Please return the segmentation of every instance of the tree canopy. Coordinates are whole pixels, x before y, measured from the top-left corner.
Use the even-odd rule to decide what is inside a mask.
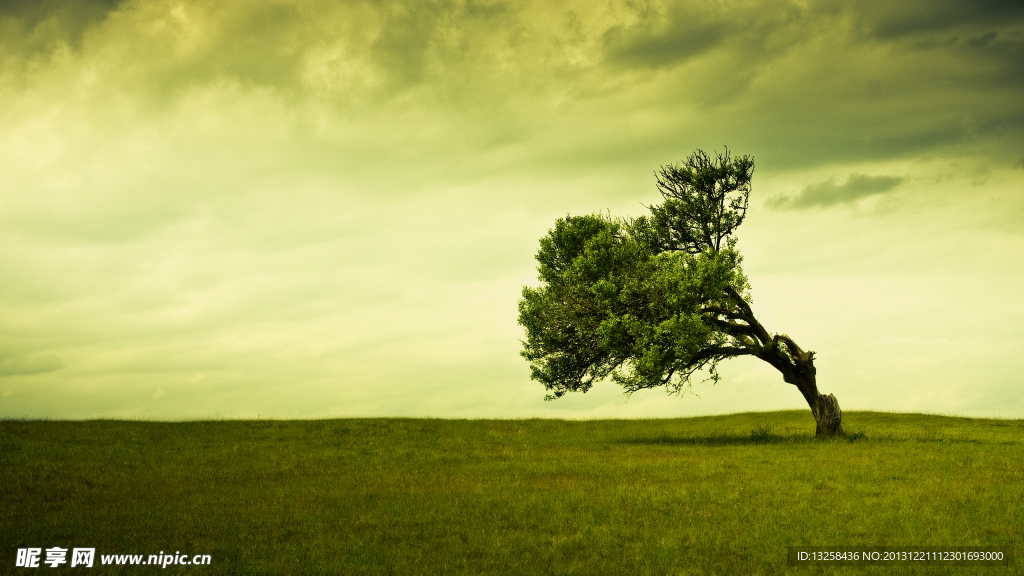
[[[562,217],[541,241],[536,257],[540,287],[524,287],[519,305],[519,322],[527,331],[521,354],[531,363],[531,377],[544,384],[550,400],[571,392],[586,392],[596,382],[609,377],[629,392],[664,386],[676,394],[690,387],[694,375],[705,370],[711,380],[718,381],[717,363],[728,358],[752,354],[780,370],[785,381],[798,386],[819,423],[819,433],[841,433],[839,408],[834,396],[820,396],[816,386],[813,352],[805,352],[786,334],[769,334],[752,313],[749,283],[742,270],[735,232],[746,216],[754,164],[749,156],[732,157],[728,151],[712,156],[698,150],[681,164],[665,166],[655,173],[663,203],[647,207],[650,214],[631,219],[599,214]]]

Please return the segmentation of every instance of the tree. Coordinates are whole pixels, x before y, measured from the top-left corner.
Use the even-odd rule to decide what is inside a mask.
[[[662,166],[655,176],[663,203],[647,207],[651,213],[634,219],[613,218],[609,215],[565,216],[542,239],[537,253],[539,288],[524,287],[519,305],[519,322],[527,332],[521,355],[531,362],[531,377],[545,385],[548,401],[570,392],[586,392],[597,381],[610,377],[630,394],[638,390],[665,386],[671,394],[689,390],[693,376],[706,370],[713,382],[719,381],[718,362],[737,356],[755,356],[778,369],[785,382],[795,385],[809,405],[817,424],[816,435],[842,435],[841,412],[835,396],[818,393],[813,351],[803,351],[789,335],[768,333],[752,312],[749,282],[742,271],[735,231],[746,215],[754,164],[750,156],[731,157],[728,149],[712,157],[699,149],[679,165]]]

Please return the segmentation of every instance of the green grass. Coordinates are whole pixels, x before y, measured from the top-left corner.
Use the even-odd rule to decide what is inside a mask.
[[[97,547],[97,554],[181,552],[212,555],[210,566],[166,569],[195,574],[826,574],[1011,574],[1019,567],[787,567],[787,545],[1001,545],[1021,549],[1024,513],[1024,421],[863,412],[844,413],[845,440],[815,440],[810,412],[794,411],[666,420],[605,420],[601,421],[366,419],[291,421],[139,422],[129,421],[1,421],[0,431],[0,572],[12,572],[17,547]],[[124,567],[123,573],[154,573],[159,567]],[[113,573],[117,569],[95,567],[85,573]]]

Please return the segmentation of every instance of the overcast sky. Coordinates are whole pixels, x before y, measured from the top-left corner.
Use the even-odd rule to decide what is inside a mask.
[[[1024,409],[1024,6],[1013,0],[575,2],[25,1],[0,3],[0,417],[181,419],[185,418],[381,416],[488,417],[663,417],[806,407],[800,394],[769,366],[749,357],[724,363],[721,383],[694,386],[699,398],[648,391],[626,398],[612,381],[549,403],[521,357],[516,305],[522,286],[537,284],[534,256],[540,239],[560,216],[598,212],[636,216],[658,200],[653,172],[699,148],[753,155],[756,165],[750,212],[738,236],[760,321],[818,354],[818,384],[847,410],[907,411],[1022,418]]]

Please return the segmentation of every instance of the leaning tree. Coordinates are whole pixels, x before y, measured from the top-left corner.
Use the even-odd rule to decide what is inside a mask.
[[[727,150],[712,157],[699,149],[680,165],[663,166],[655,175],[663,203],[648,207],[650,214],[632,220],[603,215],[565,216],[541,240],[537,258],[540,287],[524,287],[519,305],[519,322],[527,332],[521,354],[531,362],[531,375],[548,389],[547,399],[556,399],[571,391],[587,392],[594,382],[610,377],[628,392],[664,386],[673,394],[688,390],[694,375],[706,371],[711,381],[719,381],[718,363],[730,357],[755,356],[779,370],[785,382],[795,385],[809,405],[817,424],[816,435],[842,435],[841,411],[835,396],[818,393],[813,352],[801,349],[789,335],[768,333],[751,310],[750,286],[741,268],[742,257],[736,247],[735,231],[746,216],[754,163],[750,156],[731,157]]]

